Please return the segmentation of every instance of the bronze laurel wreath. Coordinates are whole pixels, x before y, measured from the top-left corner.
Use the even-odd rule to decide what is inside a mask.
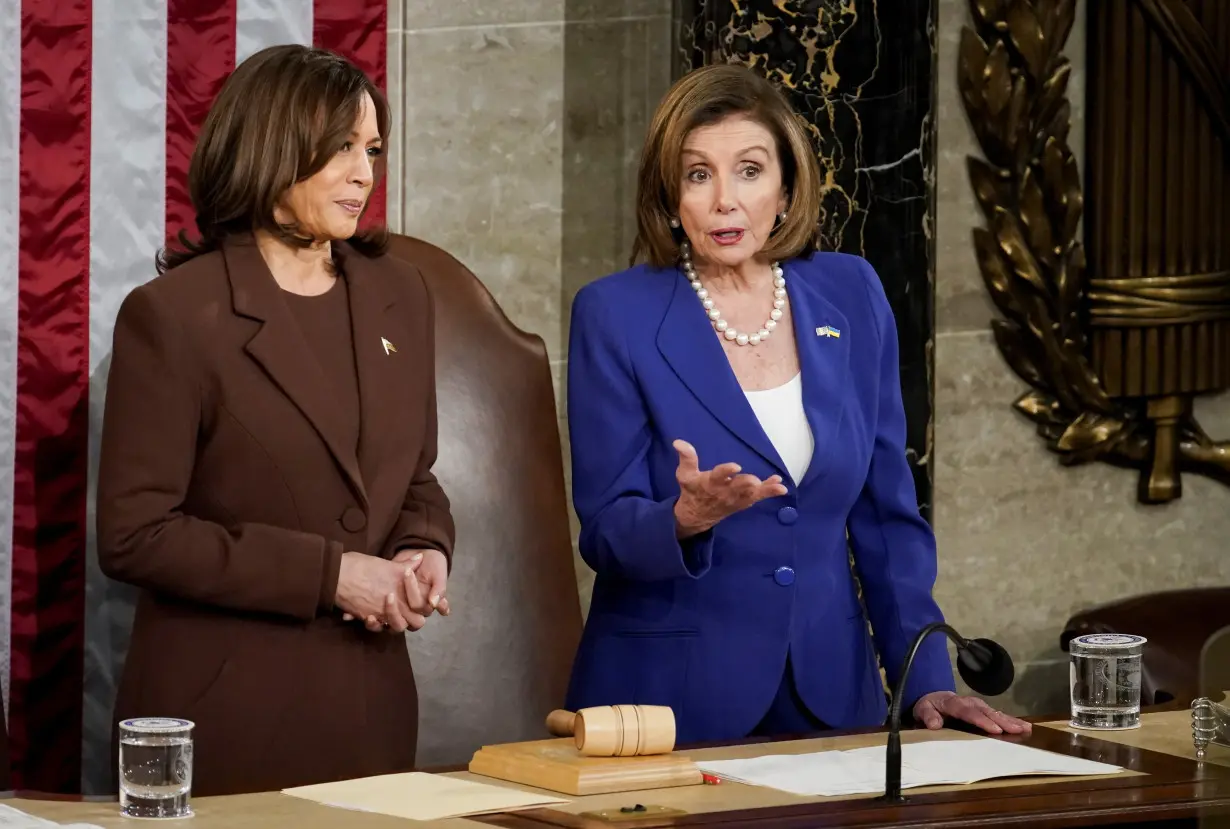
[[[963,28],[959,60],[959,90],[985,158],[968,157],[969,180],[988,225],[973,230],[977,258],[987,290],[1002,316],[991,323],[998,348],[1013,371],[1034,388],[1017,399],[1014,406],[1037,424],[1038,430],[1065,464],[1084,462],[1118,452],[1136,433],[1142,419],[1107,396],[1087,359],[1081,312],[1085,291],[1085,255],[1078,231],[1083,204],[1079,169],[1067,142],[1071,109],[1066,95],[1071,67],[1061,50],[1074,22],[1075,0],[970,0],[975,26]]]
[[[987,224],[972,231],[977,259],[986,288],[1002,317],[991,322],[997,346],[1012,370],[1033,388],[1014,402],[1014,407],[1034,422],[1049,447],[1068,465],[1096,460],[1143,469],[1139,498],[1149,503],[1179,497],[1178,469],[1187,469],[1230,483],[1230,442],[1213,442],[1187,409],[1153,412],[1142,402],[1109,397],[1088,361],[1083,317],[1088,299],[1084,249],[1078,235],[1083,204],[1081,176],[1067,142],[1071,115],[1067,94],[1071,66],[1061,51],[1074,23],[1077,0],[969,0],[974,26],[963,28],[959,58],[959,89],[984,158],[968,157],[968,175]],[[1180,10],[1178,0],[1135,0],[1155,25],[1167,24]],[[1189,65],[1199,57],[1163,25],[1164,35],[1179,45]],[[1160,430],[1170,430],[1174,444],[1159,441]]]

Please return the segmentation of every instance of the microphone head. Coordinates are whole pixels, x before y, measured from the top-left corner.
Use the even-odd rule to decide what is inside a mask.
[[[958,671],[965,684],[976,693],[992,696],[1002,694],[1010,687],[1014,679],[1014,668],[1012,660],[1005,648],[991,640],[983,638],[967,640],[965,648],[958,648]]]

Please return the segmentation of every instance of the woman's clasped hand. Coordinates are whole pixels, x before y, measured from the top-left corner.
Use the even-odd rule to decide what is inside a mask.
[[[355,552],[347,552],[342,556],[335,604],[344,611],[343,620],[362,619],[367,629],[373,632],[401,633],[420,630],[434,610],[449,616],[449,605],[445,593],[447,578],[447,562],[443,554],[436,550],[402,550],[390,560]]]

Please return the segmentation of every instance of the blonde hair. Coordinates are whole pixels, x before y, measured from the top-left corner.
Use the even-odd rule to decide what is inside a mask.
[[[668,223],[680,198],[683,146],[688,135],[695,129],[739,114],[759,123],[773,135],[782,167],[783,184],[788,194],[786,217],[774,230],[761,254],[769,260],[785,260],[818,249],[821,170],[800,119],[782,95],[769,81],[748,68],[738,64],[717,64],[698,68],[679,79],[667,92],[655,111],[642,152],[638,176],[637,231],[629,263],[634,264],[643,256],[655,267],[669,267],[677,261],[680,241]]]

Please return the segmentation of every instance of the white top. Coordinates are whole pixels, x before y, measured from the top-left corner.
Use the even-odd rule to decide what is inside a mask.
[[[811,460],[814,448],[814,438],[805,414],[802,397],[802,381],[800,372],[785,384],[776,388],[744,392],[763,429],[785,464],[796,486],[803,479]]]

